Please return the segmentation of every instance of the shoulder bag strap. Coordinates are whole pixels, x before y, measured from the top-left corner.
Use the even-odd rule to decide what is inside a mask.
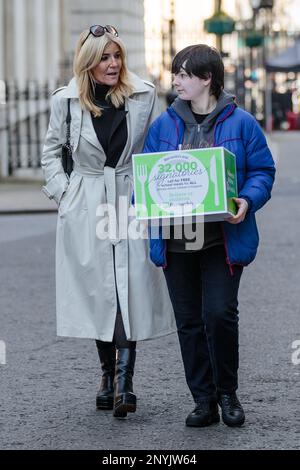
[[[68,109],[66,119],[67,128],[66,133],[66,143],[69,144],[70,144],[70,133],[71,135],[70,128],[71,120],[70,103],[70,97],[68,100]]]

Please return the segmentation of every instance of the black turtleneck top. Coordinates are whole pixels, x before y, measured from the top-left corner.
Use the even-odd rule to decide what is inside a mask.
[[[127,111],[126,113],[124,105],[118,108],[114,107],[109,98],[106,100],[105,98],[111,86],[96,84],[95,91],[94,101],[102,110],[102,115],[99,117],[95,117],[91,114],[93,125],[98,139],[106,155],[106,161],[105,166],[109,166],[115,168],[118,162],[126,144],[128,136],[126,117]]]

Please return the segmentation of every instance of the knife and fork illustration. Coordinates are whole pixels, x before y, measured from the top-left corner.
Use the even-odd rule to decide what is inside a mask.
[[[143,208],[146,208],[146,202],[145,185],[148,176],[147,167],[146,165],[137,165],[137,176],[139,183],[140,181],[141,186],[142,204]]]
[[[220,201],[219,200],[219,196],[218,183],[216,167],[216,158],[214,154],[211,158],[210,163],[210,178],[211,182],[214,184],[214,200],[215,206],[219,206]]]

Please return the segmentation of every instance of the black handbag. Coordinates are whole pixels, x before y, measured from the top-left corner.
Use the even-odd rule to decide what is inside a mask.
[[[66,135],[66,141],[62,146],[61,155],[62,161],[62,165],[65,173],[70,177],[71,174],[73,170],[72,145],[71,147],[70,138],[70,130],[71,120],[70,103],[70,99],[68,99],[68,109],[66,119],[67,128]]]

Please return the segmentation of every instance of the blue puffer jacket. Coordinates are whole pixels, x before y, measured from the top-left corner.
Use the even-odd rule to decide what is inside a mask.
[[[236,224],[225,222],[221,223],[224,239],[224,243],[227,255],[227,262],[231,270],[233,264],[247,265],[254,260],[257,252],[259,237],[254,213],[263,206],[270,198],[275,175],[275,165],[263,133],[254,117],[234,104],[230,104],[224,108],[217,119],[214,130],[214,146],[223,146],[236,155],[238,190],[239,197],[247,199],[250,208],[243,222]],[[185,126],[184,122],[175,112],[172,108],[169,108],[155,120],[149,129],[144,148],[145,153],[152,152],[177,150],[183,139]],[[166,241],[162,238],[160,230],[159,236],[150,230],[150,258],[158,266],[167,267]]]

